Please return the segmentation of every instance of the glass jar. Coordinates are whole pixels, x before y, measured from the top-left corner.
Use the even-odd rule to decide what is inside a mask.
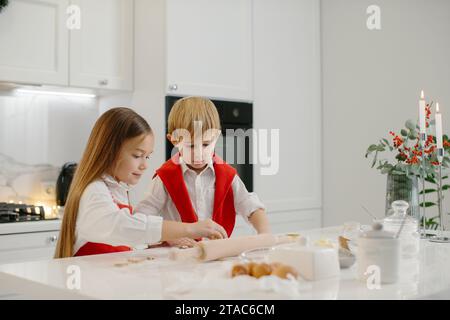
[[[401,256],[403,259],[416,258],[419,251],[420,240],[418,220],[406,213],[409,206],[408,202],[401,200],[393,201],[391,205],[393,212],[394,213],[383,219],[383,226],[384,230],[395,233],[396,236],[400,230],[399,236],[401,251]]]

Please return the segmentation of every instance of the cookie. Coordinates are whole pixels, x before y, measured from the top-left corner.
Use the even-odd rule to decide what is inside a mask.
[[[253,267],[252,272],[252,276],[254,276],[256,278],[261,278],[259,277],[270,275],[272,271],[272,268],[269,264],[265,263],[260,263],[262,264],[257,264]]]
[[[236,264],[238,265],[234,265],[231,272],[232,277],[235,277],[241,275],[248,275],[249,273],[249,269],[247,265]]]

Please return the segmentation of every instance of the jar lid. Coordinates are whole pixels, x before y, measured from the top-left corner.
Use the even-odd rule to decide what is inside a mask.
[[[399,227],[403,224],[405,229],[409,230],[410,229],[418,229],[418,220],[408,215],[407,214],[407,210],[409,206],[408,202],[401,200],[396,201],[392,202],[391,206],[394,213],[390,215],[383,219],[383,223],[386,229],[391,229],[391,227]]]

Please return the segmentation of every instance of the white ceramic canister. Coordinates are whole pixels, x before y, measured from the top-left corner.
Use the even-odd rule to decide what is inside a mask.
[[[361,234],[358,238],[357,261],[358,278],[366,282],[370,276],[375,283],[378,279],[381,283],[393,283],[397,282],[399,275],[400,249],[400,241],[393,232],[385,231],[384,232],[382,224],[376,223],[372,229]]]

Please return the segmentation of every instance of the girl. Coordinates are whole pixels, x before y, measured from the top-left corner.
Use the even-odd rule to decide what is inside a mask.
[[[186,237],[194,239],[203,237],[218,238],[227,237],[226,231],[221,226],[209,219],[195,223],[184,223],[172,221],[163,221],[161,217],[153,216],[134,211],[129,201],[128,192],[130,185],[136,185],[147,167],[146,162],[153,151],[154,137],[151,128],[143,118],[129,108],[115,108],[106,112],[97,120],[89,138],[87,146],[74,176],[66,202],[60,235],[55,254],[55,258],[97,254],[132,250],[133,246],[149,244]]]

